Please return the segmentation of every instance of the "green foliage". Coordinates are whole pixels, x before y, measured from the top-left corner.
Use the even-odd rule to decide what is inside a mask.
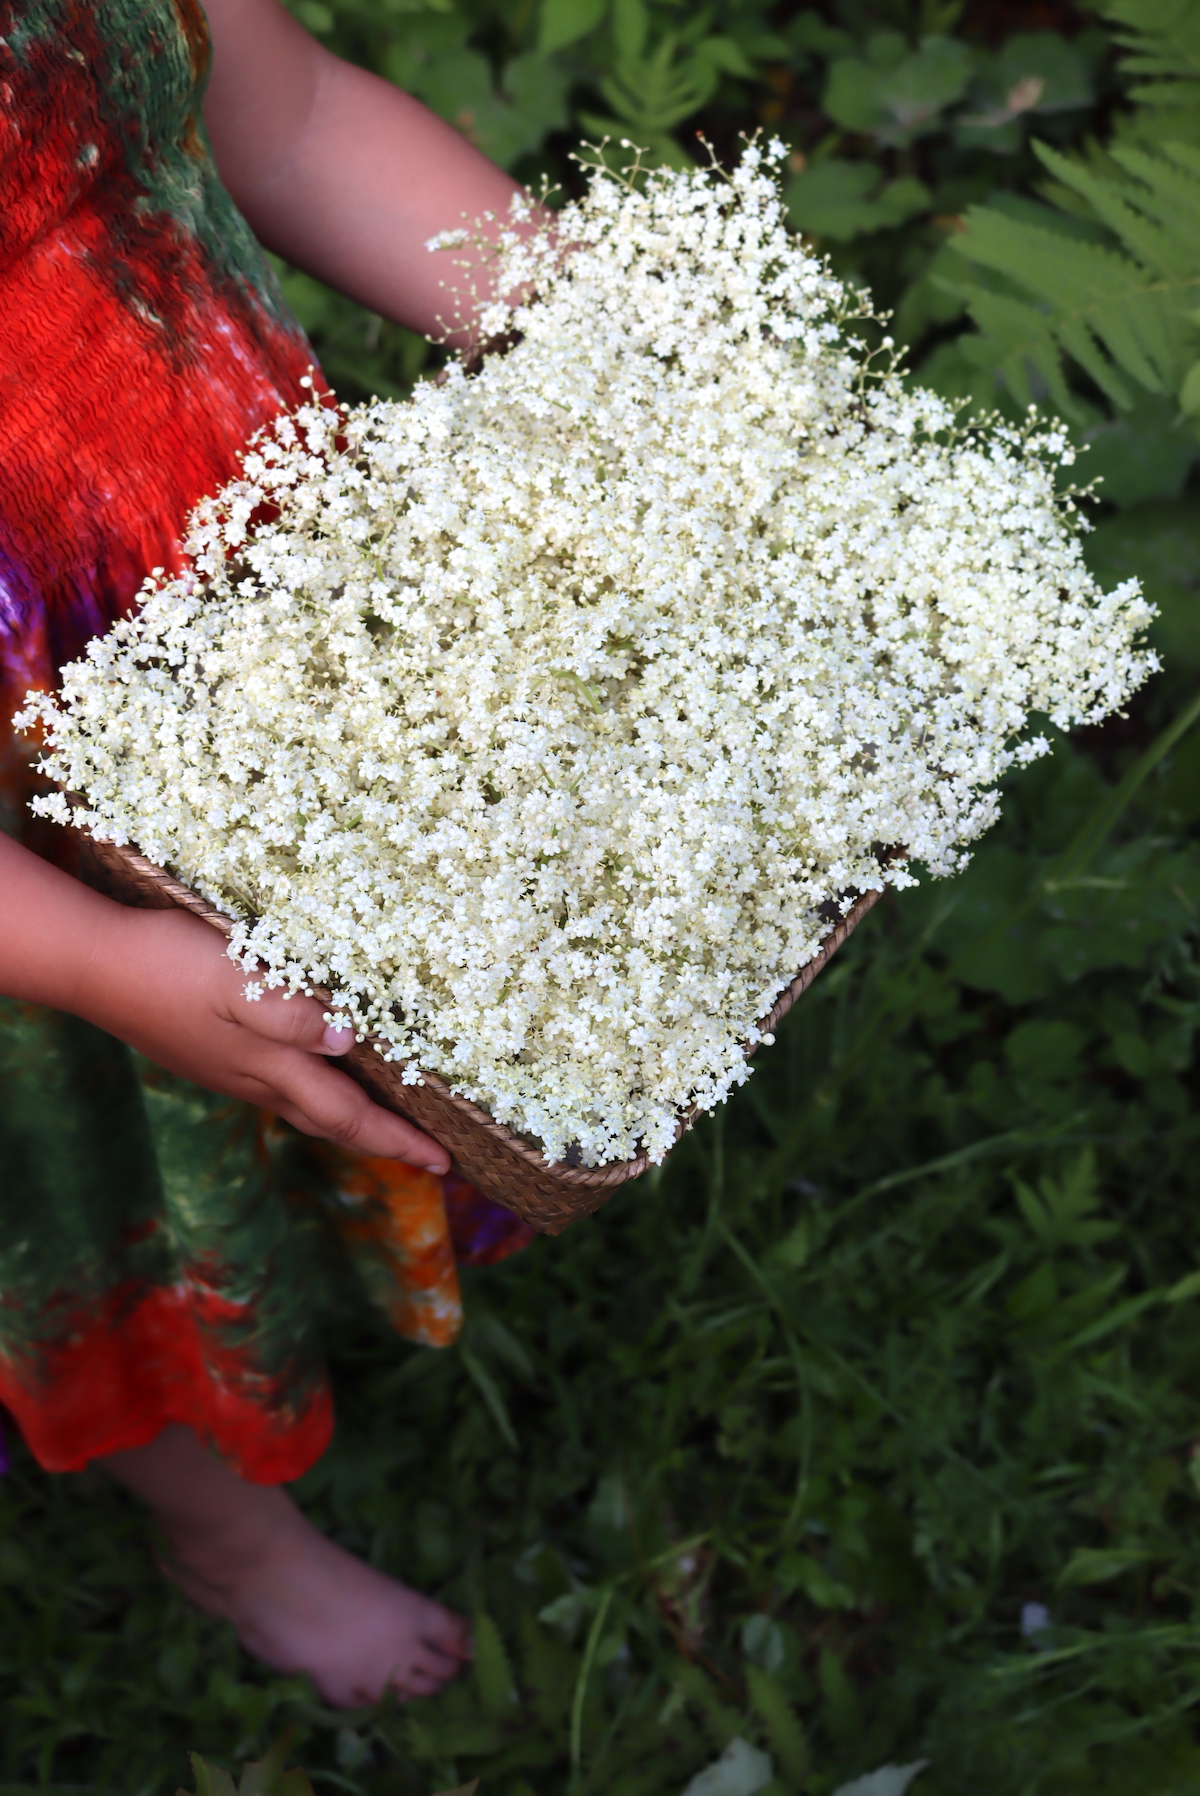
[[[923,182],[909,175],[888,181],[882,169],[872,162],[858,162],[830,157],[798,173],[787,186],[787,202],[791,220],[800,231],[829,243],[847,242],[869,233],[901,226],[929,209],[932,194]]]
[[[284,1770],[290,1740],[286,1735],[270,1747],[262,1759],[245,1764],[240,1782],[236,1787],[230,1774],[220,1766],[212,1765],[195,1752],[189,1754],[197,1787],[194,1792],[177,1791],[177,1796],[313,1796],[311,1783],[302,1769]]]
[[[1134,91],[1139,103],[1122,139],[1085,161],[1039,144],[1036,152],[1053,179],[1048,205],[974,207],[952,248],[988,276],[959,287],[981,332],[961,345],[976,367],[1001,370],[1016,400],[1029,404],[1038,381],[1057,411],[1078,424],[1089,421],[1087,402],[1070,389],[1066,360],[1118,411],[1130,411],[1141,392],[1169,399],[1194,420],[1200,418],[1200,143],[1165,136],[1163,113],[1195,140],[1194,121],[1200,114],[1200,4],[1192,0],[1135,9],[1123,2],[1115,11],[1129,23],[1127,67],[1141,74],[1170,74],[1171,80],[1140,84]]]
[[[831,118],[849,132],[872,135],[880,146],[905,146],[920,136],[937,129],[943,112],[964,96],[969,85],[973,59],[966,44],[941,36],[928,37],[912,50],[901,32],[884,31],[872,34],[865,47],[865,56],[838,59],[831,66],[824,107]]]
[[[474,1617],[476,1664],[438,1700],[335,1715],[300,1680],[270,1675],[161,1580],[143,1520],[98,1474],[48,1479],[21,1454],[0,1491],[0,1788],[173,1792],[194,1749],[230,1765],[262,1756],[287,1730],[315,1786],[358,1796],[423,1796],[480,1778],[483,1796],[683,1796],[761,1790],[768,1796],[1183,1796],[1200,1786],[1196,1716],[1200,1573],[1200,1243],[1194,1039],[1200,1019],[1200,540],[1195,431],[1177,420],[1191,326],[1174,300],[1123,337],[1102,306],[1085,340],[1104,385],[1059,334],[1054,296],[960,250],[986,214],[1068,246],[1064,269],[1129,268],[1134,314],[1143,275],[1189,253],[1180,211],[1193,166],[1165,146],[1196,143],[1197,0],[1107,0],[1133,105],[1123,107],[1105,34],[989,30],[1005,8],[833,0],[819,13],[724,0],[703,11],[664,1],[306,0],[296,8],[332,45],[411,87],[523,175],[574,179],[564,154],[587,115],[682,158],[697,126],[724,150],[760,122],[789,143],[792,218],[889,305],[923,377],[984,404],[1058,392],[1105,483],[1087,553],[1108,582],[1138,572],[1162,612],[1154,630],[1165,668],[1124,720],[1069,740],[1009,783],[1003,818],[960,877],[887,898],[787,1020],[745,1089],[595,1219],[465,1283],[469,1324],[462,1346],[440,1354],[410,1347],[348,1316],[333,1337],[338,1438],[298,1491],[311,1515],[347,1546]],[[287,278],[333,381],[348,393],[403,391],[424,367],[426,346],[307,279]],[[963,329],[965,294],[1019,303],[1041,320],[1044,365]],[[1042,160],[1027,146],[1030,126],[1058,147]]]
[[[971,358],[986,367],[1000,367],[1019,402],[1032,401],[1031,376],[1040,375],[1055,409],[1078,422],[1087,414],[1068,389],[1062,363],[1069,356],[1115,408],[1129,410],[1139,389],[1176,400],[1185,413],[1200,413],[1200,148],[1168,142],[1157,155],[1133,146],[1114,145],[1111,156],[1124,180],[1103,175],[1044,146],[1037,146],[1041,160],[1062,186],[1087,206],[1086,220],[1102,228],[1084,234],[1072,214],[1070,230],[1048,210],[1043,222],[990,207],[969,212],[966,232],[953,244],[958,253],[1000,278],[996,286],[968,288],[968,304],[984,335],[969,344]]]
[[[1195,140],[1200,132],[1194,84],[1200,79],[1200,15],[1189,0],[1105,0],[1102,10],[1115,27],[1117,40],[1125,48],[1124,69],[1132,81],[1130,96],[1139,109],[1136,130],[1143,138]]]

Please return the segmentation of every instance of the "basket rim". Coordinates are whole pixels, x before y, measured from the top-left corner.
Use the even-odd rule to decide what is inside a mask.
[[[549,1161],[529,1139],[515,1132],[469,1098],[455,1092],[438,1073],[422,1070],[419,1081],[476,1127],[485,1129],[534,1171],[554,1179],[557,1184],[583,1192],[616,1187],[645,1173],[652,1163],[646,1153],[592,1168]],[[201,896],[167,868],[151,860],[135,844],[118,842],[85,827],[83,832],[101,855],[119,860],[127,871],[141,882],[154,886],[171,905],[188,911],[230,939],[235,919]],[[883,886],[858,893],[822,941],[818,949],[755,1025],[759,1034],[770,1034],[882,895]],[[381,1051],[382,1037],[364,1036],[362,1044],[389,1066],[399,1069],[404,1064]],[[680,1116],[675,1137],[676,1142],[689,1130],[699,1111],[693,1106]],[[314,986],[312,996],[329,1002],[329,990]],[[747,1060],[753,1055],[758,1044],[747,1041],[742,1046]],[[82,800],[71,798],[73,808],[82,808]]]

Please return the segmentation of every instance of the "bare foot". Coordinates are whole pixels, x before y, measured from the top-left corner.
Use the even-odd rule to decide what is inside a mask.
[[[458,1673],[471,1648],[466,1623],[445,1608],[370,1567],[318,1533],[281,1491],[282,1505],[258,1551],[174,1537],[172,1559],[162,1567],[199,1609],[233,1622],[243,1646],[281,1673],[307,1672],[324,1699],[336,1708],[373,1704],[390,1685],[403,1697],[432,1695]]]
[[[103,1464],[150,1503],[169,1543],[169,1559],[163,1569],[201,1610],[232,1622],[244,1646],[281,1673],[308,1673],[324,1700],[336,1708],[373,1704],[391,1687],[403,1698],[434,1694],[456,1675],[471,1653],[469,1630],[463,1618],[365,1564],[320,1534],[280,1488],[247,1484],[209,1454],[188,1429],[169,1429],[148,1447],[109,1456]]]

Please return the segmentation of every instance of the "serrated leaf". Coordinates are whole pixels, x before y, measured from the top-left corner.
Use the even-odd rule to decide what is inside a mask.
[[[188,1752],[196,1782],[195,1792],[178,1791],[176,1796],[238,1796],[231,1775],[222,1767],[210,1764],[196,1752]]]
[[[499,1630],[491,1616],[481,1610],[476,1613],[473,1623],[474,1655],[472,1670],[483,1713],[490,1719],[498,1719],[511,1712],[515,1699],[514,1680],[506,1651]]]
[[[305,1772],[299,1768],[283,1771],[285,1756],[290,1746],[290,1730],[271,1747],[261,1760],[245,1763],[238,1790],[238,1796],[312,1796],[311,1782]]]
[[[780,1687],[768,1672],[752,1662],[746,1669],[747,1688],[751,1703],[766,1725],[769,1744],[785,1776],[794,1784],[801,1786],[809,1773],[811,1756],[802,1724]]]

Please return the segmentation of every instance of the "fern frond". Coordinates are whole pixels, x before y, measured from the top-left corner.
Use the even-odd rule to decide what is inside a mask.
[[[1126,53],[1122,60],[1122,71],[1131,76],[1166,76],[1172,88],[1180,81],[1200,80],[1200,12],[1193,0],[1109,0],[1101,9],[1102,15],[1126,28],[1115,34]]]
[[[1152,142],[1167,137],[1194,138],[1200,125],[1200,7],[1195,0],[1107,0],[1098,10],[1118,27],[1116,38],[1125,53],[1120,65],[1123,75],[1132,82],[1128,95],[1138,110],[1132,120],[1118,119],[1117,130],[1120,136],[1132,129]]]
[[[617,118],[626,124],[632,133],[658,138],[704,105],[717,83],[716,72],[707,66],[697,67],[694,56],[682,64],[676,61],[678,41],[674,36],[664,37],[652,54],[620,58],[613,77],[600,81],[601,92]]]
[[[967,230],[952,242],[955,252],[996,272],[1038,302],[1057,341],[1120,409],[1132,402],[1129,380],[1153,392],[1174,392],[1195,355],[1196,331],[1187,314],[1200,302],[1200,270],[1167,275],[1111,248],[1033,227],[986,208],[973,208],[967,215]]]
[[[1015,217],[998,206],[971,209],[965,232],[952,241],[953,250],[996,278],[962,292],[982,337],[963,340],[963,350],[976,363],[990,359],[1019,399],[1028,398],[1033,373],[1039,375],[1058,410],[1073,414],[1063,365],[1072,361],[1120,411],[1133,404],[1138,389],[1170,397],[1194,410],[1195,369],[1200,345],[1200,148],[1183,142],[1148,146],[1135,132],[1086,158],[1065,155],[1043,144],[1034,147],[1054,182],[1043,193],[1059,210],[1046,207],[1044,221]],[[1138,54],[1144,61],[1169,46],[1193,43],[1200,69],[1200,0],[1109,0],[1109,16],[1133,19],[1136,8]],[[1080,238],[1081,217],[1092,222],[1092,239]],[[1200,101],[1200,80],[1188,90]]]
[[[967,359],[979,367],[991,368],[1001,375],[1020,405],[1024,407],[1034,402],[1033,375],[1039,376],[1054,409],[1071,421],[1080,421],[1083,413],[1066,382],[1063,353],[1046,314],[1027,302],[974,284],[940,283],[948,286],[966,301],[980,329],[980,335],[959,339]]]
[[[1163,145],[1163,157],[1153,158],[1136,145],[1116,145],[1111,152],[1114,161],[1141,185],[1135,199],[1146,214],[1158,221],[1175,239],[1181,254],[1188,256],[1187,246],[1200,243],[1200,151],[1193,151],[1194,170],[1185,159],[1180,167],[1170,166],[1176,159],[1170,152],[1189,151],[1190,145]],[[1190,258],[1195,262],[1195,251],[1193,247]]]
[[[1119,184],[1097,175],[1092,169],[1041,144],[1035,146],[1041,161],[1058,180],[1087,201],[1093,214],[1111,230],[1127,253],[1153,273],[1170,279],[1193,279],[1200,264],[1200,182],[1161,159],[1130,147],[1113,151],[1114,159],[1128,172],[1140,171],[1133,182]]]

